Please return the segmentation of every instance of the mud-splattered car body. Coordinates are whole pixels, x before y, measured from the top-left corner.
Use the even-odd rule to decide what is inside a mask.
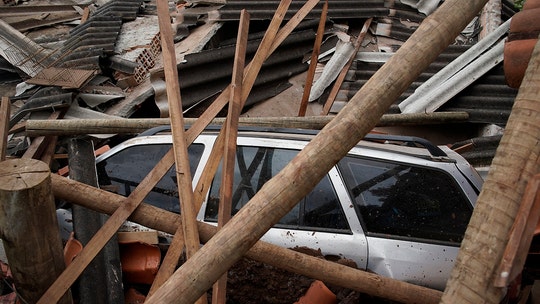
[[[404,281],[443,290],[451,270],[483,181],[475,170],[458,154],[444,146],[437,147],[420,138],[382,135],[368,135],[320,181],[318,185],[269,231],[264,235],[263,240],[288,248],[307,247],[319,250],[328,257],[353,259],[359,268]],[[239,135],[232,201],[233,214],[249,201],[262,185],[283,168],[310,140],[316,132],[296,130],[241,129]],[[172,146],[171,134],[149,132],[118,145],[97,159],[99,181],[101,185],[115,186],[119,194],[128,195]],[[180,212],[174,167],[158,184],[144,201],[173,212]],[[201,175],[217,136],[217,130],[206,130],[188,149],[194,186]],[[219,199],[220,168],[198,215],[199,220],[216,224]]]

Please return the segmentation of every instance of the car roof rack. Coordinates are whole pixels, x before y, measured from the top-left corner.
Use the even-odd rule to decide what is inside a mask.
[[[368,133],[363,139],[363,140],[375,142],[399,142],[410,147],[423,147],[434,157],[448,157],[448,155],[441,149],[429,141],[423,138],[412,136],[377,134]],[[314,135],[318,134],[319,130],[303,129],[273,128],[245,126],[240,126],[238,131],[251,131],[283,133],[295,134]],[[147,130],[139,134],[138,136],[150,136],[155,135],[161,132],[171,132],[171,128],[170,125],[162,125]],[[219,131],[222,126],[218,125],[210,125],[204,130]]]

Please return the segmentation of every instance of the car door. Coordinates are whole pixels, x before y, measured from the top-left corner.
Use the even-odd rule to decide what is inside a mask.
[[[334,169],[321,180],[318,185],[273,227],[261,239],[284,248],[309,248],[315,250],[332,259],[346,258],[354,260],[359,268],[365,269],[367,262],[367,244],[354,210],[336,169]],[[272,139],[250,138],[239,137],[238,142],[232,201],[232,211],[233,215],[249,201],[265,183],[281,170],[292,160],[305,144],[301,142]],[[207,200],[203,206],[199,217],[210,223],[217,223],[221,166],[211,186]]]
[[[351,155],[339,161],[339,167],[367,237],[368,247],[368,269],[379,274],[412,283],[439,289],[443,289],[455,261],[460,244],[472,212],[472,203],[467,197],[461,187],[464,183],[458,183],[449,172],[441,169],[407,163],[363,158]],[[456,167],[450,163],[440,163],[439,167]]]

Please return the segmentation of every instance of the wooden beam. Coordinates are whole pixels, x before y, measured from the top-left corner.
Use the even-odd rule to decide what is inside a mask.
[[[168,4],[166,1],[158,0],[157,7],[163,58],[163,62],[173,142],[173,146],[176,170],[176,176],[178,184],[178,191],[180,198],[180,207],[183,224],[179,226],[175,234],[160,268],[158,272],[158,279],[152,284],[151,291],[152,293],[160,287],[162,283],[166,281],[174,271],[178,265],[179,259],[185,247],[186,257],[188,259],[194,255],[200,246],[199,236],[196,224],[196,212],[194,204],[194,198],[192,186],[192,180],[184,128],[180,90],[174,47]],[[204,294],[196,301],[199,303],[206,303],[206,297]]]
[[[360,32],[355,43],[355,49],[351,57],[346,64],[342,69],[339,74],[329,95],[324,105],[322,110],[321,115],[328,115],[341,86],[351,65],[361,46],[363,40],[368,30],[373,18],[368,18],[365,22],[363,27]]]
[[[244,102],[241,95],[242,91],[243,73],[245,64],[245,59],[249,28],[249,14],[246,10],[242,10],[241,12],[235,52],[235,58],[233,68],[231,87],[231,93],[228,110],[228,114],[225,126],[225,147],[223,157],[223,161],[220,191],[220,198],[218,216],[218,229],[222,227],[228,222],[231,217],[232,203],[231,198],[233,189],[236,152],[236,146],[238,127],[238,121],[241,111]],[[212,300],[212,304],[226,304],[226,295],[227,275],[226,273],[213,285]]]
[[[302,97],[298,114],[301,117],[305,116],[306,111],[309,100],[310,91],[313,84],[314,77],[318,63],[318,57],[320,52],[320,48],[322,40],[324,33],[327,15],[328,7],[328,0],[325,0],[321,13],[321,15],[312,52],[311,56],[310,65],[307,74]]]
[[[11,104],[8,97],[2,97],[0,103],[0,121],[3,121],[0,124],[0,162],[5,160],[6,156],[7,146],[7,139],[9,130],[10,108]]]
[[[262,241],[258,241],[244,256],[281,269],[300,274],[332,284],[364,293],[402,303],[438,303],[442,293],[439,291],[400,281],[311,256]],[[52,186],[55,197],[107,214],[111,214],[124,204],[124,197],[110,192],[83,184],[58,175],[52,175]],[[173,234],[181,223],[180,215],[143,203],[133,214],[130,220],[150,228]],[[214,236],[217,230],[215,226],[199,222],[198,227],[201,240],[206,243]]]

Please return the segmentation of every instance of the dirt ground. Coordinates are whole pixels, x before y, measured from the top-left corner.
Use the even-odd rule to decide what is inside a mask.
[[[228,273],[227,290],[227,303],[232,304],[258,304],[262,303],[273,304],[291,304],[297,302],[299,298],[304,295],[314,280],[305,276],[292,273],[250,259],[244,258],[235,264]],[[348,289],[326,283],[325,285],[335,294],[339,304],[353,304],[364,303],[385,304],[396,303],[391,301],[372,297],[368,295]],[[294,250],[324,259],[324,255],[314,249],[304,248],[292,248]],[[350,260],[340,260],[339,263],[355,267],[355,263]]]

